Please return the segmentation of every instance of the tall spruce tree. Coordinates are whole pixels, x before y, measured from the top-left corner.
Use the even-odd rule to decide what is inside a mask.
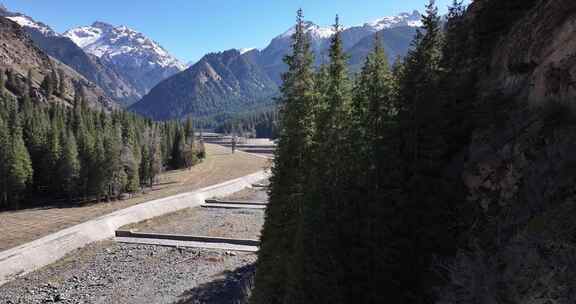
[[[170,165],[172,169],[176,169],[181,168],[185,166],[184,154],[185,144],[186,146],[185,139],[185,135],[180,128],[176,127],[175,130],[171,153]]]
[[[304,268],[293,282],[300,284],[291,290],[290,303],[312,302],[317,303],[343,303],[345,299],[342,292],[334,292],[343,280],[344,273],[339,271],[335,264],[340,264],[342,251],[336,249],[341,245],[343,233],[339,209],[346,200],[346,191],[350,188],[346,176],[352,164],[349,151],[350,147],[346,134],[346,125],[350,122],[351,86],[347,65],[348,58],[343,49],[341,33],[342,29],[337,15],[334,27],[335,34],[331,37],[329,56],[330,61],[325,70],[326,91],[320,98],[316,113],[316,130],[307,170],[310,174],[307,178],[307,186],[304,196],[303,214],[298,237],[300,244],[295,261],[303,262]]]
[[[105,153],[102,165],[104,169],[107,188],[107,192],[106,194],[109,199],[118,197],[124,190],[127,183],[128,177],[124,169],[122,161],[122,150],[123,148],[121,136],[121,131],[120,127],[107,119],[105,131],[104,149]]]
[[[255,279],[256,289],[251,301],[255,303],[283,303],[289,289],[287,276],[296,276],[292,273],[294,248],[296,244],[295,236],[302,213],[302,205],[303,195],[306,185],[307,157],[309,157],[314,131],[314,124],[313,110],[315,98],[314,85],[313,56],[308,35],[305,31],[305,23],[302,10],[299,9],[292,44],[292,53],[284,58],[289,70],[283,75],[283,84],[281,88],[281,95],[278,100],[281,108],[278,145],[276,151],[271,182],[269,207],[266,211],[266,222],[262,235],[263,242],[259,254],[258,268]]]
[[[392,248],[397,236],[390,232],[394,222],[391,200],[384,199],[383,181],[393,177],[388,165],[395,163],[398,159],[394,152],[394,143],[389,134],[395,125],[396,111],[394,104],[396,96],[396,87],[395,80],[389,68],[388,60],[378,35],[375,35],[373,51],[367,58],[355,85],[351,119],[348,122],[345,132],[351,145],[346,154],[353,164],[348,166],[348,175],[353,177],[348,183],[345,203],[341,205],[340,212],[343,216],[340,223],[346,223],[339,246],[347,246],[351,249],[339,260],[345,273],[339,286],[346,286],[342,291],[343,302],[378,303],[390,301],[394,302],[394,279],[396,271],[393,261],[395,257]],[[386,291],[389,286],[391,291]]]
[[[21,200],[23,192],[32,180],[33,174],[33,170],[30,156],[23,139],[22,129],[16,107],[14,107],[11,112],[10,117],[10,142],[8,146],[7,163],[8,168],[7,173],[7,181],[9,205],[13,208],[18,208]]]
[[[403,165],[400,183],[402,198],[397,201],[400,207],[397,213],[402,215],[403,226],[399,233],[406,237],[406,242],[401,249],[402,255],[398,263],[405,274],[400,276],[399,281],[402,287],[401,293],[415,303],[428,303],[434,300],[432,286],[441,279],[433,269],[432,262],[435,257],[446,257],[454,253],[457,237],[453,226],[455,207],[463,197],[459,196],[453,180],[444,174],[442,169],[450,160],[447,127],[447,119],[446,104],[440,91],[442,74],[441,64],[442,60],[443,38],[438,11],[433,0],[426,7],[426,14],[422,17],[423,28],[416,35],[413,49],[406,58],[403,75],[400,81],[399,124],[401,164]]]
[[[60,161],[62,150],[62,132],[63,128],[59,109],[53,108],[53,115],[47,137],[47,146],[43,156],[41,172],[45,174],[43,175],[39,187],[45,191],[49,191],[52,193],[60,193],[61,186],[60,181],[53,177],[56,172],[58,172],[58,165]]]
[[[6,75],[4,70],[2,69],[0,69],[0,99],[2,99],[5,97],[6,93]]]
[[[6,122],[4,115],[0,116],[0,208],[4,208],[8,207],[9,201],[10,190],[9,185],[9,164],[10,142],[10,136],[8,124]]]
[[[61,157],[59,161],[58,170],[58,179],[61,184],[63,195],[70,199],[77,196],[81,169],[81,165],[78,154],[78,149],[75,137],[71,130],[65,131],[64,140],[62,147]]]

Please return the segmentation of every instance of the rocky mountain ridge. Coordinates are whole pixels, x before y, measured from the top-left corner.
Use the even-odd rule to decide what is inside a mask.
[[[184,70],[186,66],[170,54],[160,45],[143,34],[125,26],[114,26],[110,24],[98,21],[89,26],[80,27],[69,30],[63,34],[86,52],[97,57],[108,66],[112,66],[121,75],[142,95],[146,94],[159,82],[175,74]]]

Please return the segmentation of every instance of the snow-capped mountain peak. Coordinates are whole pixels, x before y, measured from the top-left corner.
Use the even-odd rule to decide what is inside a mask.
[[[69,38],[80,47],[89,53],[101,58],[127,57],[131,57],[140,64],[147,65],[156,65],[163,68],[174,68],[180,70],[184,70],[186,66],[170,54],[156,42],[147,37],[141,33],[126,26],[114,26],[104,22],[98,21],[89,26],[79,27],[66,31],[63,35]]]
[[[421,14],[416,10],[411,13],[402,13],[396,16],[390,16],[384,17],[369,23],[364,24],[364,27],[372,29],[374,31],[379,31],[385,29],[393,28],[403,26],[418,27],[422,26],[421,18]]]

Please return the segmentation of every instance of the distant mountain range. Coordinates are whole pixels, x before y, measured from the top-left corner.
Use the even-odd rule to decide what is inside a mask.
[[[11,12],[0,5],[0,16],[20,25],[34,44],[54,62],[75,74],[80,77],[96,92],[102,93],[98,100],[115,102],[136,112],[160,120],[182,118],[187,116],[204,117],[225,113],[234,113],[271,105],[281,83],[281,75],[286,69],[283,59],[290,51],[294,26],[273,39],[265,49],[234,49],[222,52],[208,54],[195,63],[183,64],[155,41],[136,31],[125,26],[117,26],[97,21],[91,25],[71,29],[62,34],[57,33],[49,26],[23,14]],[[391,61],[400,56],[404,56],[409,49],[417,28],[421,25],[421,14],[417,11],[384,18],[357,26],[345,28],[342,34],[344,48],[350,56],[350,65],[353,72],[359,71],[367,55],[372,49],[375,35],[379,35]],[[328,62],[328,51],[331,37],[334,33],[332,27],[323,27],[307,21],[305,29],[310,38],[317,65]]]
[[[294,27],[273,39],[269,45],[263,50],[252,49],[232,50],[207,55],[188,69],[163,81],[141,100],[129,108],[134,111],[152,118],[161,120],[184,117],[188,115],[197,116],[208,116],[225,112],[236,112],[259,105],[270,105],[281,83],[281,74],[287,69],[282,59],[290,52],[291,38],[294,31]],[[417,28],[421,25],[421,16],[418,11],[387,17],[359,26],[347,28],[341,33],[345,50],[350,54],[351,71],[359,71],[365,58],[372,49],[375,35],[379,35],[391,61],[400,56],[404,56],[409,49]],[[330,39],[334,33],[332,27],[322,27],[307,21],[305,30],[309,36],[315,56],[317,65],[327,62]]]

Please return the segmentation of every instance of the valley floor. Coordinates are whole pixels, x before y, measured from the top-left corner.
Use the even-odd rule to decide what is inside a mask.
[[[86,247],[71,253],[58,262],[8,283],[0,288],[0,303],[45,303],[49,302],[68,303],[135,303],[142,304],[162,303],[185,304],[208,303],[232,303],[233,299],[242,298],[243,293],[251,284],[257,254],[219,250],[163,247],[147,245],[117,243],[113,241],[104,241]],[[184,233],[194,235],[209,235],[239,238],[258,239],[264,220],[264,210],[217,209],[197,207],[159,217],[127,227],[145,232]],[[243,190],[227,198],[237,200],[266,201],[267,196],[263,188]]]
[[[152,200],[198,189],[250,174],[256,172],[269,165],[269,160],[246,153],[239,153],[231,154],[230,149],[218,145],[206,144],[207,160],[189,170],[172,171],[164,173],[161,177],[161,182],[146,194],[140,194],[127,200],[73,207],[54,207],[30,209],[0,213],[0,227],[2,227],[2,234],[0,234],[0,252],[34,240],[63,229],[115,211]]]

